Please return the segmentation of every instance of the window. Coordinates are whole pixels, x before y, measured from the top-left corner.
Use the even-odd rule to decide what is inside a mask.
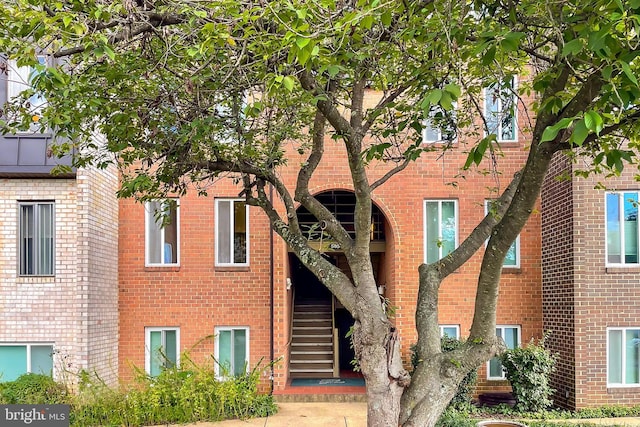
[[[35,78],[42,70],[32,66],[18,66],[15,60],[7,60],[8,70],[8,75],[7,96],[8,100],[19,96],[24,91],[31,88],[31,85]],[[29,99],[30,107],[30,111],[35,114],[41,110],[47,100],[39,93],[34,93]],[[46,65],[46,56],[41,55],[36,57],[41,65]]]
[[[174,201],[155,201],[147,202],[145,207],[146,213],[146,265],[175,265],[179,264],[179,210],[178,203],[175,199]]]
[[[422,136],[423,143],[453,142],[456,138],[456,134],[455,111],[447,111],[438,106],[431,106],[428,117],[423,121]]]
[[[498,141],[517,141],[516,112],[515,79],[513,78],[508,81],[501,84],[495,84],[484,89],[485,117],[488,134],[495,134]]]
[[[437,261],[452,252],[457,246],[457,202],[453,200],[426,200],[424,206],[425,214],[424,218],[425,238],[425,262],[430,263]]]
[[[36,343],[30,344],[10,344],[0,343],[0,382],[6,382],[15,380],[21,375],[27,373],[34,373],[52,376],[53,372],[53,345]]]
[[[606,194],[606,260],[607,264],[627,265],[639,265],[639,260],[638,241],[639,237],[638,216],[638,192],[611,192]]]
[[[448,338],[458,339],[460,338],[459,325],[441,325],[439,326],[440,330],[440,333],[441,337],[446,336],[450,337]]]
[[[245,374],[248,370],[249,352],[249,328],[243,327],[217,327],[215,330],[215,348],[214,355],[217,362],[216,367],[216,374],[221,377],[229,375],[233,376]]]
[[[520,236],[518,236],[511,246],[507,252],[505,259],[503,263],[503,267],[508,268],[520,268]],[[485,200],[485,215],[489,213],[489,211],[492,200]]]
[[[607,384],[610,386],[640,386],[640,328],[609,328],[607,332]]]
[[[145,370],[151,376],[158,376],[163,369],[174,367],[179,364],[179,328],[163,328],[147,327],[145,330]]]
[[[243,200],[225,200],[221,199],[216,201],[216,228],[215,232],[216,240],[216,265],[224,266],[249,265],[248,240],[248,207]]]
[[[45,276],[54,274],[54,237],[55,233],[54,206],[54,202],[19,202],[19,274],[25,276],[36,275]]]
[[[496,336],[504,341],[507,349],[513,349],[520,346],[520,326],[496,326]],[[505,373],[499,357],[493,357],[487,364],[487,378],[490,380],[502,380],[506,379]]]

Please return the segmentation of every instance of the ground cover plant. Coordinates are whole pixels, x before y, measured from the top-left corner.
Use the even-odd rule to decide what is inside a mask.
[[[242,419],[267,416],[275,413],[277,409],[272,397],[258,392],[258,382],[262,369],[256,367],[247,374],[220,380],[216,378],[213,368],[204,368],[193,363],[185,356],[182,366],[164,370],[156,377],[151,377],[140,371],[134,384],[118,389],[109,386],[98,378],[82,371],[78,377],[78,388],[73,394],[63,385],[54,381],[51,377],[37,374],[26,374],[13,381],[0,384],[0,404],[70,404],[70,426],[133,426],[187,423],[201,421],[216,421],[235,418]]]
[[[612,418],[611,423],[603,427],[621,427],[625,425],[614,420],[618,417],[630,417],[640,415],[640,406],[628,407],[609,407],[591,408],[577,411],[559,410],[542,410],[534,412],[521,411],[506,405],[500,405],[493,407],[475,407],[459,408],[449,407],[438,421],[437,427],[475,427],[479,420],[511,420],[521,422],[530,427],[590,427],[597,426],[589,419],[598,418]],[[576,422],[575,419],[584,419],[584,422]],[[601,427],[604,424],[597,424]],[[562,421],[571,419],[572,421]]]

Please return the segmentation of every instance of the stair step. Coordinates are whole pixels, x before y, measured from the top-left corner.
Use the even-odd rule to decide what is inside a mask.
[[[333,336],[334,335],[324,334],[293,334],[293,341],[295,341],[297,337],[298,338],[332,338]]]
[[[328,331],[327,328],[317,327],[310,327],[312,326],[304,327],[297,327],[293,326],[293,337],[297,336],[314,335],[314,336],[318,335],[322,336],[322,335],[326,336],[331,335],[331,330]]]
[[[332,327],[334,323],[330,320],[332,319],[326,319],[311,318],[307,319],[293,319],[293,325],[295,328],[296,324],[305,325],[315,325],[319,323],[327,327]]]
[[[295,304],[295,309],[300,310],[313,310],[317,309],[326,310],[331,310],[331,305],[329,304]]]
[[[293,373],[333,373],[333,369],[331,368],[315,368],[311,369],[311,368],[307,369],[301,368],[290,368],[290,372]]]

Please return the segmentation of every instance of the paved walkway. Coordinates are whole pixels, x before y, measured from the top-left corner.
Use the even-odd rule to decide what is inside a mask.
[[[245,420],[230,420],[219,422],[205,422],[188,425],[194,427],[344,427],[366,427],[366,403],[361,402],[349,403],[321,402],[298,403],[290,402],[278,403],[279,412],[271,417]],[[570,420],[558,420],[558,422],[573,423],[589,423],[603,426],[630,427],[640,427],[640,417],[628,417],[626,418],[592,419]]]

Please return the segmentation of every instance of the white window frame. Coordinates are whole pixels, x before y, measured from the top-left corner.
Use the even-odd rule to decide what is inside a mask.
[[[512,79],[512,85],[511,89],[512,93],[513,111],[513,123],[514,129],[513,131],[514,139],[502,139],[502,125],[500,120],[498,120],[498,127],[496,130],[496,140],[499,142],[513,143],[518,142],[519,131],[518,122],[518,100],[517,93],[518,83],[517,78],[515,75]],[[490,87],[485,87],[483,90],[483,111],[486,119],[490,113],[487,110],[487,100],[488,96],[487,91],[493,89]],[[499,116],[504,115],[504,108],[502,104],[502,99],[498,97],[499,111]],[[485,129],[484,135],[487,137],[489,129]]]
[[[166,349],[166,340],[165,331],[176,331],[176,366],[180,366],[180,352],[181,354],[180,345],[180,327],[145,327],[145,372],[149,375],[151,375],[151,361],[152,357],[151,346],[151,332],[161,332],[161,345],[163,349]]]
[[[218,379],[224,379],[224,376],[221,374],[219,362],[220,358],[220,354],[219,335],[221,331],[231,331],[233,335],[234,330],[245,330],[245,337],[246,373],[250,371],[249,361],[250,362],[250,326],[216,326],[214,329],[214,370],[215,374]],[[232,353],[231,360],[233,360],[233,345],[231,351]],[[232,365],[231,370],[234,370]]]
[[[450,328],[454,328],[456,332],[456,333],[455,337],[449,337],[458,340],[460,340],[460,325],[456,324],[440,324],[439,327],[440,333],[440,337],[444,337],[445,336],[444,331],[445,329]]]
[[[520,241],[520,235],[519,233],[515,240],[512,244],[510,248],[515,246],[516,261],[515,265],[505,265],[503,262],[503,268],[515,269],[519,269],[521,265]],[[496,200],[492,199],[485,199],[485,215],[489,214],[489,203]],[[488,238],[485,242],[485,248],[488,242]]]
[[[425,263],[427,263],[428,255],[427,256],[429,238],[431,237],[427,235],[427,203],[431,203],[438,202],[438,231],[439,235],[437,239],[442,240],[442,202],[454,202],[454,218],[455,222],[454,250],[459,246],[459,205],[457,199],[425,199],[423,202],[423,258]],[[443,258],[442,246],[438,248],[439,260]]]
[[[604,220],[605,240],[604,244],[605,248],[605,266],[626,267],[636,267],[640,266],[640,255],[637,263],[625,262],[625,236],[623,224],[624,218],[624,193],[635,193],[640,204],[640,190],[622,190],[620,191],[606,191],[604,195]],[[609,262],[609,229],[607,221],[608,211],[607,196],[611,194],[619,195],[619,203],[618,207],[620,215],[618,219],[620,224],[620,245],[621,247],[620,262],[617,263]],[[636,237],[638,243],[640,246],[640,218],[637,218],[638,234]],[[640,216],[640,206],[638,206],[638,216]]]
[[[422,143],[426,145],[433,144],[444,143],[444,144],[457,142],[458,138],[457,128],[455,138],[449,139],[445,139],[443,136],[442,127],[435,127],[432,121],[432,117],[438,112],[431,109],[428,115],[422,122]],[[438,134],[438,139],[429,139],[428,134],[430,130]],[[453,102],[453,109],[450,113],[455,119],[456,113],[457,103]],[[444,109],[441,110],[444,112]]]
[[[232,198],[217,198],[215,201],[215,259],[215,265],[223,267],[244,267],[250,265],[250,231],[249,210],[249,206],[244,199]],[[234,206],[237,202],[245,204],[245,222],[246,228],[245,232],[246,236],[245,241],[245,262],[233,262],[235,245],[233,233],[235,227]],[[231,207],[229,211],[230,218],[228,218],[230,235],[229,241],[230,247],[228,248],[230,256],[231,262],[224,262],[220,261],[220,241],[219,236],[221,232],[219,229],[220,222],[220,211],[219,204],[222,202],[231,202]]]
[[[50,277],[55,276],[56,270],[56,206],[55,201],[18,201],[18,240],[17,249],[18,275],[22,277],[32,277],[36,276],[45,277]],[[51,272],[41,272],[38,267],[39,261],[38,254],[41,253],[40,248],[41,237],[40,232],[41,228],[40,223],[40,207],[46,205],[51,206],[51,261]],[[34,227],[32,239],[32,251],[31,256],[34,257],[34,273],[23,272],[22,266],[23,262],[23,241],[24,231],[22,225],[23,206],[33,206],[34,220]]]
[[[610,327],[606,328],[606,365],[607,387],[610,388],[640,388],[640,381],[637,383],[633,383],[629,384],[625,383],[612,383],[610,380],[610,373],[609,368],[610,356],[610,331],[620,331],[623,335],[623,345],[625,345],[624,338],[626,331],[631,330],[640,330],[640,326],[635,327]],[[622,377],[624,381],[626,371],[626,352],[623,352],[621,356],[622,356]],[[640,372],[640,365],[638,369]]]
[[[165,267],[169,266],[173,267],[180,266],[180,215],[180,203],[179,199],[171,199],[175,201],[176,219],[176,261],[169,263],[164,262],[165,258],[165,234],[164,229],[161,229],[159,238],[160,242],[160,258],[161,262],[157,263],[150,262],[150,253],[151,247],[149,231],[150,221],[157,222],[154,214],[151,210],[150,202],[161,202],[158,200],[144,203],[145,217],[145,223],[144,227],[145,239],[145,266],[158,267]]]
[[[27,371],[24,373],[32,373],[32,365],[31,346],[51,346],[52,358],[53,360],[54,348],[54,343],[50,342],[27,342],[29,343],[21,342],[1,342],[0,347],[5,347],[22,346],[26,347],[26,353],[27,361],[26,359]],[[52,360],[52,377],[55,378],[56,370],[55,361]]]
[[[19,97],[22,92],[31,88],[31,83],[35,70],[32,66],[18,66],[16,60],[10,59],[7,62],[8,71],[7,74],[7,100],[10,101],[15,98]],[[36,115],[40,113],[46,103],[46,99],[41,95],[37,93],[31,96],[30,101],[31,102],[36,99],[41,99],[39,103],[32,104],[31,113]],[[49,59],[44,55],[37,55],[38,62],[42,65],[47,65]]]
[[[496,329],[502,329],[501,335],[501,339],[505,340],[504,339],[504,329],[516,329],[518,334],[517,348],[521,347],[522,336],[521,327],[520,325],[496,325]],[[506,375],[503,367],[502,374],[500,377],[490,377],[490,364],[491,360],[486,362],[486,370],[487,380],[492,381],[502,381],[506,380]]]

